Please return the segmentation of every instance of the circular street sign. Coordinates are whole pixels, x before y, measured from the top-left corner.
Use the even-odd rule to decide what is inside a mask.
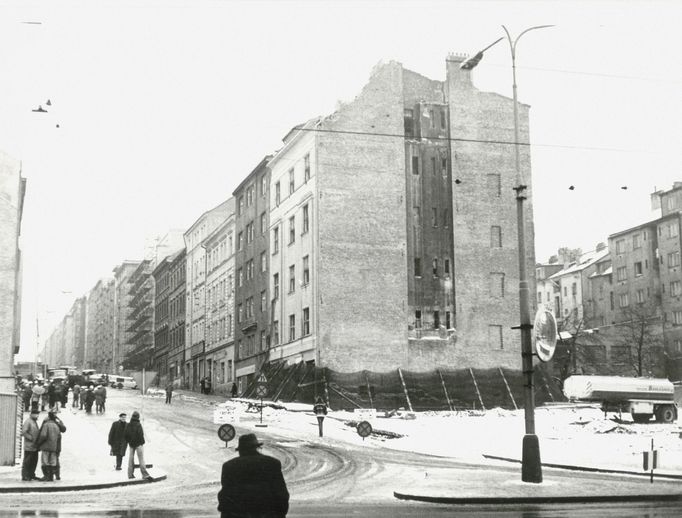
[[[357,432],[360,436],[364,438],[368,436],[372,433],[372,427],[370,423],[366,421],[361,421],[357,426]]]
[[[256,388],[256,395],[259,397],[265,397],[267,394],[267,386],[262,384],[258,384]]]
[[[545,309],[539,309],[536,314],[534,324],[534,337],[535,349],[539,359],[544,362],[550,361],[554,353],[558,335],[556,321],[553,313]]]
[[[231,440],[235,437],[235,429],[232,425],[228,424],[224,424],[219,427],[218,431],[218,435],[221,440],[225,442],[229,442]]]

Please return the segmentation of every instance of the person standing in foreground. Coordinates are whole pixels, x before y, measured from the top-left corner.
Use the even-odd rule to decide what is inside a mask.
[[[37,421],[40,412],[36,409],[30,412],[30,417],[25,420],[22,427],[22,436],[24,440],[22,468],[22,481],[29,481],[37,479],[35,472],[38,460],[38,447],[39,429]]]
[[[231,459],[223,464],[221,476],[221,489],[218,495],[218,510],[221,514],[221,518],[255,517],[262,518],[285,518],[289,508],[289,494],[284,480],[280,461],[272,457],[261,454],[258,450],[262,445],[258,440],[255,434],[246,434],[239,437],[238,447],[239,457]]]
[[[125,431],[127,426],[125,413],[121,413],[118,420],[113,422],[110,429],[108,439],[108,443],[111,449],[111,455],[116,457],[116,461],[115,470],[122,470],[122,460],[125,455],[127,445],[125,435]]]
[[[61,447],[61,436],[62,430],[66,432],[66,427],[57,419],[56,415],[53,411],[49,411],[48,416],[41,425],[38,442],[41,453],[42,451],[41,459],[42,469],[44,476],[40,481],[54,481],[54,477],[58,472],[58,457]]]
[[[134,459],[135,453],[137,453],[140,470],[143,478],[150,481],[152,478],[146,468],[144,457],[144,449],[143,445],[145,444],[144,433],[140,420],[140,416],[138,412],[134,411],[131,416],[131,421],[126,427],[124,434],[126,442],[129,446],[128,457],[128,479],[135,478],[134,473]]]

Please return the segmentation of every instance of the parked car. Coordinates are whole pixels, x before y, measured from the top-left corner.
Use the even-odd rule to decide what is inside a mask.
[[[133,389],[137,389],[138,387],[135,381],[132,377],[118,376],[114,377],[110,376],[110,386],[113,388],[123,389],[126,388]]]

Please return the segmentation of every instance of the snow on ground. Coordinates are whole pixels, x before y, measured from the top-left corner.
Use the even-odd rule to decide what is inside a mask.
[[[293,440],[321,440],[338,443],[362,444],[366,447],[380,446],[394,449],[448,457],[470,462],[483,462],[483,454],[520,460],[522,439],[525,432],[523,409],[513,411],[496,408],[485,411],[433,412],[412,412],[400,411],[390,417],[385,417],[385,412],[377,411],[374,418],[367,418],[348,411],[330,411],[324,421],[324,439],[318,439],[318,426],[310,404],[274,402],[264,400],[263,421],[271,432],[289,437]],[[539,438],[542,462],[613,470],[642,471],[642,452],[650,450],[652,437],[659,456],[659,471],[682,474],[682,448],[681,427],[676,424],[633,424],[628,414],[623,414],[621,423],[613,420],[614,414],[606,415],[596,406],[566,404],[536,408],[535,414],[536,432]],[[236,408],[238,425],[260,432],[256,425],[261,420],[256,400],[238,399],[216,404],[196,396],[182,394],[182,398],[199,402],[206,405],[212,418],[216,409]],[[357,433],[355,425],[366,418],[376,433],[363,440]],[[232,422],[232,416],[223,422]],[[214,420],[217,426],[222,421]]]

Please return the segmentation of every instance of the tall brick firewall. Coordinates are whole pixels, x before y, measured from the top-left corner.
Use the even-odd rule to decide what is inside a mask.
[[[471,367],[480,368],[494,366],[516,369],[521,367],[519,331],[510,328],[519,324],[517,229],[515,188],[516,184],[514,144],[495,144],[490,142],[514,142],[513,101],[503,96],[479,91],[471,83],[470,71],[458,68],[464,58],[451,55],[447,61],[446,95],[449,106],[453,191],[454,270],[457,342],[453,368]],[[535,291],[534,270],[534,244],[529,145],[520,145],[520,161],[526,185],[525,217],[526,229],[526,267],[529,279],[531,305]],[[519,104],[520,143],[529,143],[528,105]],[[491,227],[501,227],[501,246],[492,246]],[[489,336],[489,325],[499,325],[502,329],[502,349],[494,333]],[[497,284],[500,274],[504,275],[504,294],[497,293]],[[500,188],[496,188],[498,173]]]
[[[320,366],[344,372],[356,371],[372,365],[373,370],[381,371],[407,365],[407,279],[405,208],[405,170],[403,126],[402,66],[396,62],[376,67],[369,82],[353,102],[343,106],[335,113],[321,123],[317,144],[318,198],[318,262],[317,267],[319,286],[318,350]]]

